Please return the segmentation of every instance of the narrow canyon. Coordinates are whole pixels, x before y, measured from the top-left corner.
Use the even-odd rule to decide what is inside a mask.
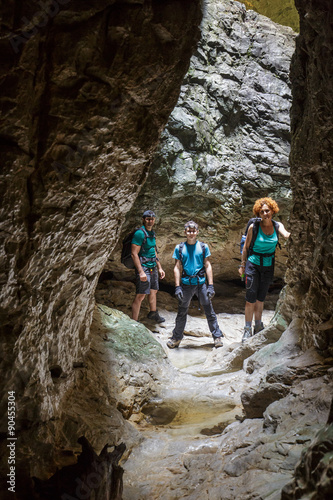
[[[179,500],[327,500],[333,496],[333,257],[332,95],[333,9],[330,0],[281,0],[274,2],[219,0],[52,0],[24,2],[10,0],[1,7],[1,230],[0,257],[1,427],[0,496],[5,500]],[[239,242],[255,199],[271,195],[281,206],[277,218],[292,234],[277,252],[275,277],[265,302],[264,329],[243,344],[245,291],[237,273],[240,260]],[[184,223],[191,218],[199,223],[201,239],[210,245],[216,295],[212,301],[225,337],[223,347],[215,350],[200,303],[192,300],[184,339],[178,349],[170,350],[166,345],[174,326],[178,306],[174,291],[172,251],[184,237]],[[148,303],[144,301],[138,323],[130,318],[135,289],[134,274],[120,263],[121,241],[128,232],[140,224],[144,209],[154,209],[159,257],[167,274],[158,293],[158,309],[167,321],[158,325],[147,319]]]

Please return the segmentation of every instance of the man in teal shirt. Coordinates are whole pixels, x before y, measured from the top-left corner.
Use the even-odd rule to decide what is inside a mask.
[[[158,314],[156,301],[157,293],[159,286],[159,276],[162,280],[166,275],[161,265],[157,254],[155,234],[153,230],[156,216],[154,212],[150,210],[146,210],[142,215],[143,225],[134,233],[131,246],[131,255],[135,266],[136,274],[136,295],[132,305],[132,319],[138,321],[142,300],[148,295],[150,311],[147,317],[157,323],[161,323],[166,320]]]

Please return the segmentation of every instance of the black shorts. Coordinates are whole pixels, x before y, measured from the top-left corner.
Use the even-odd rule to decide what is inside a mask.
[[[252,263],[248,260],[246,263],[245,275],[246,275],[245,281],[246,289],[246,301],[254,304],[257,300],[263,302],[264,302],[266,296],[270,285],[272,283],[274,274],[274,265],[270,266],[264,266],[262,267]]]
[[[147,281],[144,282],[140,280],[139,274],[136,270],[136,294],[150,294],[150,290],[159,290],[159,281],[158,270],[157,266],[151,268],[145,267],[147,266],[142,266],[145,273],[147,277]]]

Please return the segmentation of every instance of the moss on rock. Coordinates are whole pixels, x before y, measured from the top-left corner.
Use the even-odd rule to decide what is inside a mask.
[[[136,361],[145,361],[145,359],[160,359],[166,357],[162,347],[147,328],[142,324],[129,318],[129,316],[116,309],[112,309],[104,305],[99,304],[97,308],[100,315],[101,324],[105,327],[105,335],[106,345],[117,354],[126,356]]]

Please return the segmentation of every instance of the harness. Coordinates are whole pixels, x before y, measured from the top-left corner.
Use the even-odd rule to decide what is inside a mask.
[[[191,283],[192,278],[197,278],[197,283],[199,286],[199,278],[205,276],[205,267],[203,264],[203,267],[196,273],[193,275],[188,275],[184,269],[184,266],[182,273],[182,277],[186,277],[190,279],[190,285]],[[186,242],[181,242],[179,245],[179,259],[182,265],[183,266],[183,254],[182,254],[184,246]],[[206,249],[205,245],[203,242],[199,241],[201,248],[203,256],[203,263],[204,264]]]
[[[272,266],[274,266],[275,256],[275,251],[271,253],[260,253],[253,250],[253,248],[255,241],[256,240],[259,228],[260,220],[258,220],[253,222],[253,229],[252,238],[249,249],[248,253],[248,257],[252,255],[254,255],[259,256],[260,260],[260,267],[263,267],[263,261],[264,257],[272,257]],[[279,237],[279,223],[274,220],[272,220],[273,226],[277,235],[278,239]],[[278,240],[277,245],[281,250],[281,246]]]

